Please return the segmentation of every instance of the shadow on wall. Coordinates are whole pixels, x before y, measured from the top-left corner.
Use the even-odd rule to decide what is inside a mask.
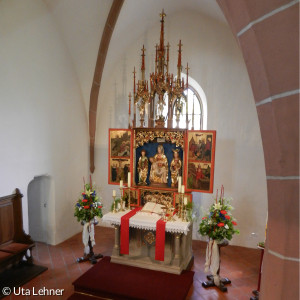
[[[35,176],[33,180],[29,183],[27,192],[28,194],[28,206],[29,228],[29,233],[33,240],[46,243],[51,244],[51,228],[50,224],[51,220],[50,216],[51,214],[51,203],[53,203],[52,191],[53,185],[53,179],[48,175],[41,175],[39,176]]]

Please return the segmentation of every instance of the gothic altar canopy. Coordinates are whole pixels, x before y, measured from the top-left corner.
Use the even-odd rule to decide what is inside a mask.
[[[160,44],[156,44],[155,67],[155,72],[151,73],[147,81],[145,77],[145,47],[142,48],[141,79],[136,80],[136,73],[134,69],[133,95],[129,94],[128,128],[120,129],[109,129],[109,159],[108,184],[120,185],[121,197],[121,202],[126,201],[127,211],[123,211],[122,202],[118,213],[114,202],[114,211],[104,216],[103,220],[116,226],[116,242],[112,257],[115,261],[137,265],[138,257],[146,263],[148,268],[158,268],[153,266],[158,260],[161,267],[162,261],[172,269],[176,260],[176,273],[188,267],[192,258],[191,249],[191,235],[192,223],[188,215],[188,208],[191,208],[192,196],[191,192],[213,193],[213,189],[216,130],[194,130],[194,117],[188,113],[188,93],[184,92],[189,88],[188,77],[189,68],[187,63],[186,72],[187,76],[185,83],[181,73],[182,69],[181,57],[182,53],[182,44],[179,40],[178,50],[177,75],[169,73],[169,43],[165,46],[164,37],[164,22],[165,14],[162,10],[161,18]],[[122,250],[122,218],[130,213],[127,226],[132,228],[130,234],[130,252],[124,261]],[[167,258],[160,261],[156,256],[159,245],[163,245]],[[158,235],[158,224],[162,220],[163,235]],[[183,118],[187,128],[180,128],[180,122]],[[136,250],[144,245],[149,250]],[[133,118],[131,114],[131,105],[133,105]],[[152,207],[149,203],[155,203],[156,207]],[[152,254],[151,246],[156,247]],[[182,114],[184,105],[186,113]],[[117,195],[114,190],[114,200]],[[160,243],[163,236],[164,242]]]

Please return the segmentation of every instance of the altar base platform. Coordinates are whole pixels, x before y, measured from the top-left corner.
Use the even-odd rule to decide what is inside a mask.
[[[138,225],[138,217],[135,216],[130,219],[129,227],[129,255],[124,255],[120,254],[120,222],[116,221],[123,213],[114,214],[110,213],[103,217],[104,221],[109,221],[114,226],[115,232],[115,241],[111,259],[112,262],[132,266],[176,274],[180,274],[184,270],[189,270],[193,264],[192,241],[192,223],[188,222],[167,222],[166,225],[165,242],[164,257],[164,261],[155,260],[155,250],[156,238],[155,225],[157,220],[153,220],[152,226],[149,226],[149,219],[146,226],[143,227],[142,219],[140,225]],[[142,228],[135,228],[138,226]]]

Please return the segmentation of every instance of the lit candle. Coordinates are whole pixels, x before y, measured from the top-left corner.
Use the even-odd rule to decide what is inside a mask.
[[[186,207],[187,203],[187,196],[185,196],[184,199],[184,204]]]
[[[120,180],[120,188],[124,187],[123,186],[123,180]]]
[[[114,198],[116,195],[116,190],[115,191],[114,189],[112,194]]]
[[[182,178],[180,175],[178,178],[178,193],[182,192],[181,191],[181,184]]]
[[[132,173],[128,172],[128,186],[130,189],[131,185],[131,174]]]
[[[184,194],[185,192],[185,186],[183,184],[181,187],[181,193]]]

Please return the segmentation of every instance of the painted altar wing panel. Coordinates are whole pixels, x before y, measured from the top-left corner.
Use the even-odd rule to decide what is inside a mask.
[[[180,195],[179,193],[175,192],[174,195],[173,203],[173,207],[177,210],[179,209]],[[188,198],[187,199],[188,202],[192,202],[193,200],[193,194],[189,193],[190,194],[186,194],[183,196]]]
[[[192,191],[206,193],[213,193],[214,173],[215,153],[216,135],[216,131],[212,130],[189,130],[187,134],[186,162],[185,169],[185,182],[187,191]]]
[[[130,191],[130,199],[131,207],[136,207],[140,206],[139,197],[139,190],[136,188],[125,188],[124,190],[123,188],[124,196],[124,200],[128,203],[129,193]]]
[[[132,161],[132,129],[109,129],[109,134],[108,169],[108,184],[119,184],[122,179],[125,185],[127,185],[128,178],[128,174],[132,169],[131,163]]]

